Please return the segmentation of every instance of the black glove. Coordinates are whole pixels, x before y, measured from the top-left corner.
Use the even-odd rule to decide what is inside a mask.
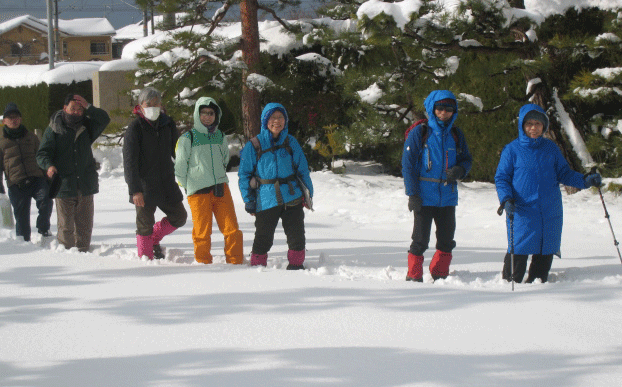
[[[458,180],[464,177],[466,171],[464,170],[466,169],[461,166],[457,165],[450,168],[446,171],[447,178],[447,182],[450,183],[454,183]]]
[[[602,182],[602,178],[600,174],[596,173],[591,173],[584,177],[584,179],[585,183],[588,188],[591,187],[598,187],[600,186]]]
[[[256,201],[252,201],[245,203],[245,211],[249,213],[250,214],[255,214],[256,212]]]
[[[413,212],[417,213],[421,212],[422,204],[422,199],[417,195],[412,195],[414,196],[409,196],[408,207],[408,208],[410,212],[415,211]]]
[[[508,216],[512,218],[516,209],[514,199],[508,199],[504,204],[504,208]]]

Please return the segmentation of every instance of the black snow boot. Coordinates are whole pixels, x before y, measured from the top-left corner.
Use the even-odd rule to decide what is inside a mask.
[[[165,258],[165,252],[163,248],[162,248],[160,244],[154,244],[153,247],[154,259],[161,259]]]

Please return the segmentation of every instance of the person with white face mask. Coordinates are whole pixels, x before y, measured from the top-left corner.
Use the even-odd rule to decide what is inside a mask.
[[[124,136],[123,152],[125,181],[128,185],[130,203],[134,204],[136,209],[136,232],[138,256],[150,259],[163,259],[165,254],[160,244],[162,238],[185,224],[187,219],[187,213],[182,202],[183,196],[175,179],[174,166],[175,148],[179,135],[175,122],[161,111],[161,95],[159,91],[148,86],[140,92],[137,105],[133,112],[137,117],[129,125]],[[155,212],[158,207],[167,216],[155,223]]]

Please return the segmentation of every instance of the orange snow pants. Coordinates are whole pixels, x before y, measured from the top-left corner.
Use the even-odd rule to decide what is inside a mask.
[[[211,246],[212,220],[212,214],[216,219],[217,224],[220,231],[224,236],[224,250],[227,263],[236,264],[243,264],[243,236],[238,224],[232,197],[229,189],[228,184],[224,184],[224,193],[223,197],[215,197],[213,190],[206,194],[196,194],[188,196],[188,201],[192,212],[193,226],[192,236],[194,244],[194,248],[195,258],[197,262],[207,264],[212,263]]]

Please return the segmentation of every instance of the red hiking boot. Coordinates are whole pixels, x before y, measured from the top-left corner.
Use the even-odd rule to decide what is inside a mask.
[[[429,266],[430,272],[434,280],[447,278],[449,272],[449,268],[452,258],[452,254],[438,250],[435,253]]]
[[[415,255],[409,252],[408,257],[408,270],[406,278],[406,282],[407,281],[423,282],[423,267],[424,257]]]

